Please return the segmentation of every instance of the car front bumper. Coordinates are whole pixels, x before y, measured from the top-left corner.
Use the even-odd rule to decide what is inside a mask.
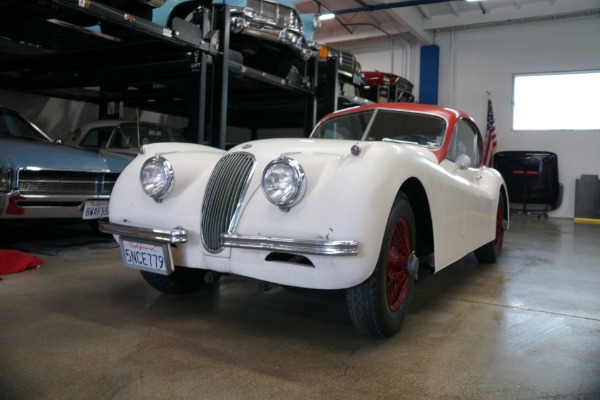
[[[358,243],[354,241],[331,241],[323,239],[303,239],[227,234],[222,234],[223,248],[238,248],[314,255],[335,256],[354,256],[358,254]],[[185,243],[188,239],[188,231],[181,227],[176,227],[170,230],[151,228],[142,228],[112,223],[102,219],[99,223],[99,231],[110,234],[173,244]]]
[[[17,191],[12,191],[0,194],[0,219],[36,219],[41,218],[64,219],[82,219],[85,202],[91,200],[100,200],[107,201],[110,199],[109,195],[55,194],[24,194]]]

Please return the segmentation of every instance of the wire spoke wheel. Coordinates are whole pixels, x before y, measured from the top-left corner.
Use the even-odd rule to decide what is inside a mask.
[[[410,280],[407,269],[408,260],[411,253],[412,244],[410,229],[407,220],[401,218],[395,224],[388,250],[386,270],[386,285],[387,301],[388,305],[392,311],[397,311],[407,297]]]
[[[360,284],[346,290],[346,299],[350,316],[356,330],[363,335],[376,338],[385,338],[398,331],[407,312],[414,283],[414,277],[409,274],[408,269],[409,261],[415,247],[415,226],[412,208],[406,196],[400,194],[390,212],[386,226],[378,260],[370,277]]]

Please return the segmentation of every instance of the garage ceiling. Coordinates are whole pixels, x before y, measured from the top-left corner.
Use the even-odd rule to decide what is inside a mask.
[[[456,0],[342,0],[294,0],[300,12],[333,12],[337,16],[334,20],[323,21],[322,26],[316,33],[315,40],[329,44],[389,36],[401,36],[418,44],[430,44],[436,32],[452,29],[474,29],[489,26],[530,23],[551,19],[579,17],[589,15],[600,15],[600,0],[486,0],[478,1]]]

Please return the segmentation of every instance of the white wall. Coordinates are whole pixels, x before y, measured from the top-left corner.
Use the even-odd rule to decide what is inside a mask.
[[[393,73],[411,81],[415,86],[414,93],[418,93],[419,68],[419,63],[420,47],[400,37],[396,37],[392,38],[376,39],[347,43],[334,44],[333,47],[352,52],[360,63],[363,71],[377,71]]]
[[[600,174],[600,131],[562,131],[520,132],[512,131],[512,80],[515,73],[551,72],[600,69],[600,22],[597,17],[562,20],[466,30],[459,30],[437,34],[435,42],[440,48],[439,104],[459,108],[471,114],[478,122],[481,130],[485,131],[487,99],[487,90],[492,94],[498,144],[497,151],[516,150],[552,151],[558,155],[560,181],[564,186],[563,204],[550,216],[570,218],[574,216],[575,182],[582,174]],[[390,55],[385,43],[365,43],[347,49],[354,52],[365,69],[387,70],[391,67]],[[401,71],[402,62],[395,60],[393,72],[406,77],[415,83],[415,93],[418,94],[418,63],[410,63],[412,71]],[[568,88],[557,88],[555,101],[562,102],[569,101]],[[598,107],[600,119],[600,94],[598,94]]]
[[[529,150],[550,151],[558,154],[559,180],[564,186],[563,204],[550,216],[570,218],[574,216],[575,182],[583,174],[600,174],[600,131],[512,131],[512,80],[515,73],[551,72],[600,69],[600,20],[593,18],[563,20],[507,26],[494,28],[449,32],[436,36],[436,42],[440,47],[440,78],[439,103],[462,109],[475,117],[481,129],[485,131],[487,91],[491,92],[495,118],[498,144],[497,151],[514,150]],[[569,88],[556,88],[556,102],[569,102]],[[597,108],[600,113],[600,93]]]

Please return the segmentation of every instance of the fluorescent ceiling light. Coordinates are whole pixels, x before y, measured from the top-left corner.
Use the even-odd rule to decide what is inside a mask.
[[[327,13],[323,14],[320,14],[319,16],[319,20],[323,21],[324,20],[329,20],[335,18],[335,14],[331,13]]]

